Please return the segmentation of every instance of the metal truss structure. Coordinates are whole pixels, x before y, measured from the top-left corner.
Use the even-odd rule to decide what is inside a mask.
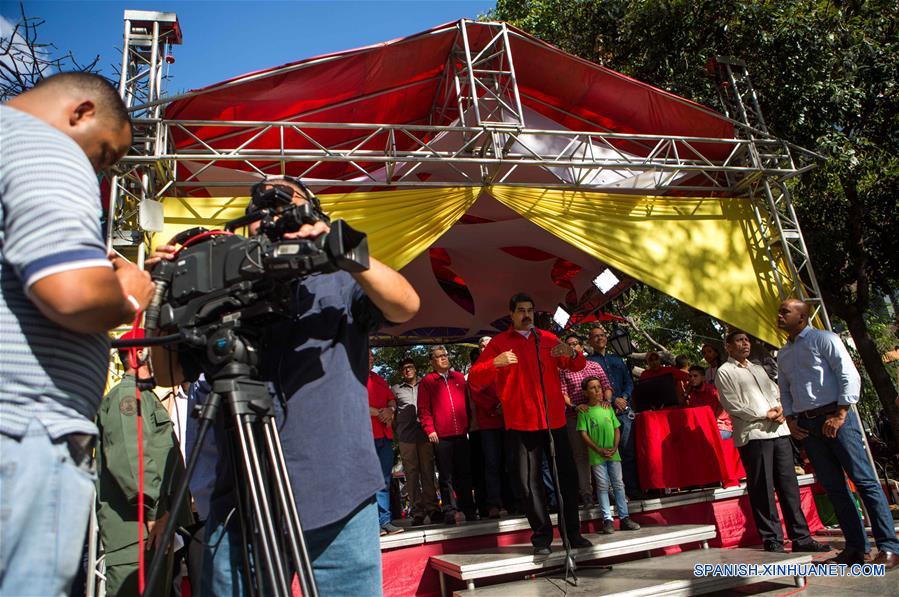
[[[167,178],[165,169],[166,161],[160,158],[167,144],[167,127],[159,125],[162,106],[158,101],[163,95],[166,65],[172,63],[171,46],[181,44],[182,34],[176,14],[147,11],[125,10],[124,15],[124,30],[122,60],[120,74],[119,91],[131,113],[134,126],[132,148],[129,154],[142,157],[138,160],[129,164],[127,159],[111,179],[110,204],[107,216],[109,244],[125,247],[140,243],[141,212],[162,208],[149,202],[158,195],[158,182]]]
[[[798,221],[787,182],[792,176],[784,178],[763,176],[749,182],[745,189],[751,199],[760,236],[768,241],[763,243],[774,280],[782,299],[793,296],[809,303],[813,308],[812,317],[819,317],[826,329],[832,329],[829,317],[821,296],[808,251]],[[738,129],[739,134],[748,141],[755,150],[750,155],[752,165],[760,170],[794,167],[793,154],[788,144],[770,151],[762,149],[757,140],[771,138],[747,70],[745,62],[729,57],[718,56],[716,60],[716,68],[719,81],[719,95],[727,116],[737,119],[746,125]]]
[[[720,57],[717,66],[725,113],[738,133],[734,138],[709,138],[663,135],[613,133],[553,105],[552,109],[585,123],[585,131],[526,128],[521,97],[537,103],[539,99],[520,95],[509,38],[520,34],[501,23],[462,20],[455,24],[456,36],[428,121],[402,124],[308,122],[309,112],[285,121],[221,121],[164,119],[160,113],[166,103],[203,92],[193,92],[169,99],[161,96],[161,58],[169,44],[182,41],[175,14],[126,11],[122,87],[140,133],[115,182],[110,211],[116,235],[138,241],[141,232],[132,217],[143,205],[167,195],[189,196],[198,189],[245,187],[254,177],[284,173],[289,166],[315,188],[342,189],[509,185],[534,186],[528,173],[540,174],[540,186],[561,189],[662,194],[675,192],[751,198],[758,227],[755,250],[771,265],[770,280],[782,297],[796,296],[813,304],[825,324],[829,323],[787,186],[789,180],[814,167],[815,154],[769,134],[745,67],[740,61]],[[603,172],[614,172],[619,178],[640,176],[652,183],[630,191],[597,183]],[[325,175],[326,167],[344,163],[352,174],[342,178]],[[220,126],[214,147],[196,132]],[[421,181],[415,172],[428,166],[439,173]],[[345,140],[335,145],[323,142],[337,130]],[[285,139],[304,139],[303,149],[293,149]],[[489,35],[470,36],[473,27],[488,28]],[[318,60],[291,66],[294,71],[316,64]],[[174,147],[174,137],[194,140]],[[216,181],[202,177],[216,167]],[[347,100],[346,104],[368,99],[371,95]],[[473,46],[472,39],[487,40]],[[272,137],[281,141],[272,147]]]

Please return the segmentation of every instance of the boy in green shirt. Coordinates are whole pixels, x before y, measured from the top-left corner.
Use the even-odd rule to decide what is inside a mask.
[[[597,499],[602,511],[604,521],[601,533],[610,534],[615,531],[609,497],[610,479],[622,530],[637,530],[641,526],[628,517],[627,502],[622,475],[621,458],[618,452],[618,445],[620,437],[620,422],[615,414],[610,401],[606,399],[598,377],[588,377],[582,381],[582,388],[591,408],[578,414],[577,429],[588,448],[592,473],[596,487]]]

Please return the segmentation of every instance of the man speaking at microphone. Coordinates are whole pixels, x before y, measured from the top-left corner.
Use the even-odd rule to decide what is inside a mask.
[[[502,407],[509,445],[517,460],[517,481],[532,531],[531,539],[535,555],[549,555],[553,536],[553,530],[545,498],[542,477],[543,456],[550,457],[547,423],[555,446],[558,481],[564,507],[565,530],[572,548],[587,547],[592,544],[581,535],[577,503],[577,474],[566,430],[565,404],[561,391],[559,368],[578,372],[587,364],[584,355],[563,343],[553,334],[534,327],[534,300],[526,294],[519,293],[510,298],[509,305],[512,327],[492,339],[470,371],[469,383],[476,388],[487,386],[495,382]]]

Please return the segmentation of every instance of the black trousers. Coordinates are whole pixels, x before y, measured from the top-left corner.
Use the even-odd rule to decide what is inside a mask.
[[[472,494],[471,461],[469,440],[465,434],[460,436],[441,437],[435,447],[435,454],[438,472],[439,485],[444,514],[449,514],[461,509],[471,521],[475,510]]]
[[[784,539],[782,527],[775,500],[775,490],[786,522],[788,535],[793,542],[803,543],[811,540],[809,528],[801,507],[798,483],[794,469],[792,446],[788,436],[771,439],[751,440],[744,446],[738,448],[747,476],[747,486],[750,503],[758,532],[763,542],[772,542],[783,544]]]
[[[515,451],[519,491],[532,532],[531,542],[536,547],[546,547],[551,544],[553,537],[553,529],[546,501],[542,467],[544,452],[549,459],[549,439],[545,430],[531,431],[507,430],[508,445]],[[564,514],[566,529],[570,541],[580,536],[580,523],[578,509],[578,481],[577,472],[565,426],[552,431],[555,448],[560,487],[564,504]]]

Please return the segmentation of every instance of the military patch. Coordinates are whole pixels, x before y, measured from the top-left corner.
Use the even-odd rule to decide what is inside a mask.
[[[136,398],[132,397],[127,397],[121,400],[119,408],[122,415],[127,416],[131,416],[135,415],[137,406],[136,402]]]

